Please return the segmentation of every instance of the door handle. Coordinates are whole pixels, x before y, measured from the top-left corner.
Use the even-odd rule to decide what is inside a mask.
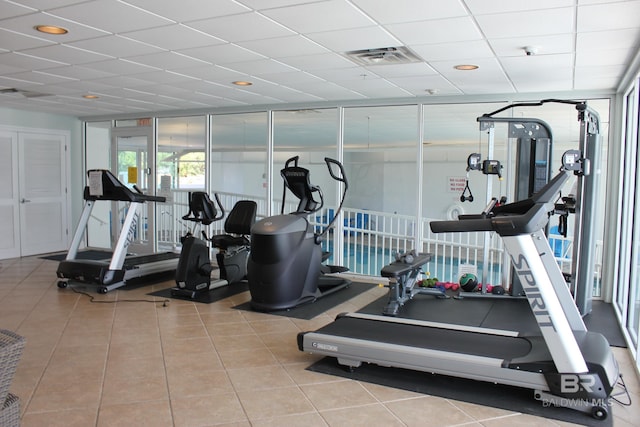
[[[27,203],[32,201],[24,198],[22,198],[21,201],[21,203]]]

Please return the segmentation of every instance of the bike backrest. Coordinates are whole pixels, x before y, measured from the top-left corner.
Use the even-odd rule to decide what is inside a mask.
[[[245,200],[241,200],[235,203],[233,208],[229,213],[225,222],[225,233],[243,235],[250,235],[250,231],[256,220],[257,206],[256,201]]]

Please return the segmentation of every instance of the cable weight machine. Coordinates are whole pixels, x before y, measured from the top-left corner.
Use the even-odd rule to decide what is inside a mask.
[[[496,117],[497,114],[516,107],[535,107],[550,103],[574,105],[578,113],[578,120],[580,124],[579,149],[583,154],[582,172],[575,173],[577,180],[575,197],[561,197],[561,202],[556,204],[556,212],[560,214],[560,234],[567,236],[567,219],[569,214],[575,214],[571,271],[567,276],[573,294],[580,313],[585,315],[591,312],[593,291],[596,194],[599,183],[599,174],[591,172],[591,164],[599,165],[602,142],[602,138],[599,132],[599,115],[583,101],[546,99],[538,102],[526,103],[515,103],[478,117],[479,131],[487,133],[487,160],[482,160],[480,153],[472,153],[467,160],[467,177],[470,170],[478,170],[487,175],[497,175],[502,178],[502,163],[493,159],[495,144],[495,123],[506,123],[508,128],[508,138],[516,140],[515,165],[514,171],[507,169],[506,177],[508,183],[514,182],[513,196],[515,201],[523,200],[534,194],[550,180],[551,172],[553,137],[550,126],[540,119],[530,118]],[[512,271],[511,296],[521,296],[523,292],[519,279]],[[488,266],[489,233],[485,233],[483,262],[483,266]],[[493,179],[487,179],[486,192],[486,204],[491,202],[493,187]],[[481,295],[485,295],[488,278],[487,268],[483,268],[481,280],[483,287]],[[461,201],[473,201],[473,195],[467,187],[461,196]],[[508,272],[504,270],[502,279],[503,283],[510,283]],[[513,158],[511,143],[507,151],[507,158]],[[508,265],[509,261],[505,254],[502,265]]]

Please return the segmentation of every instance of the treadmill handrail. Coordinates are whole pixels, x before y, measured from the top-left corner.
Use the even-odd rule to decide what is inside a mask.
[[[120,181],[116,177],[111,171],[104,169],[92,169],[87,171],[87,175],[89,184],[84,188],[84,200],[101,200],[124,201],[140,203],[149,202],[166,202],[166,197],[149,195],[135,192],[130,189]],[[91,176],[96,173],[101,173],[101,186],[100,191],[96,192],[92,185],[92,180]]]
[[[502,236],[513,236],[531,233],[543,228],[549,220],[549,213],[552,209],[552,201],[561,188],[568,177],[568,171],[564,170],[554,177],[548,184],[530,198],[496,207],[484,218],[471,215],[467,216],[460,216],[458,220],[436,221],[430,221],[431,231],[435,233],[456,232],[477,232],[494,231]]]

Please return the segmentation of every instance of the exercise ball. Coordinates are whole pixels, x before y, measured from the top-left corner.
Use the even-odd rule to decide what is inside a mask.
[[[460,277],[459,282],[460,285],[463,290],[467,292],[471,292],[475,290],[478,286],[478,282],[477,277],[473,274],[469,273],[465,273]]]

